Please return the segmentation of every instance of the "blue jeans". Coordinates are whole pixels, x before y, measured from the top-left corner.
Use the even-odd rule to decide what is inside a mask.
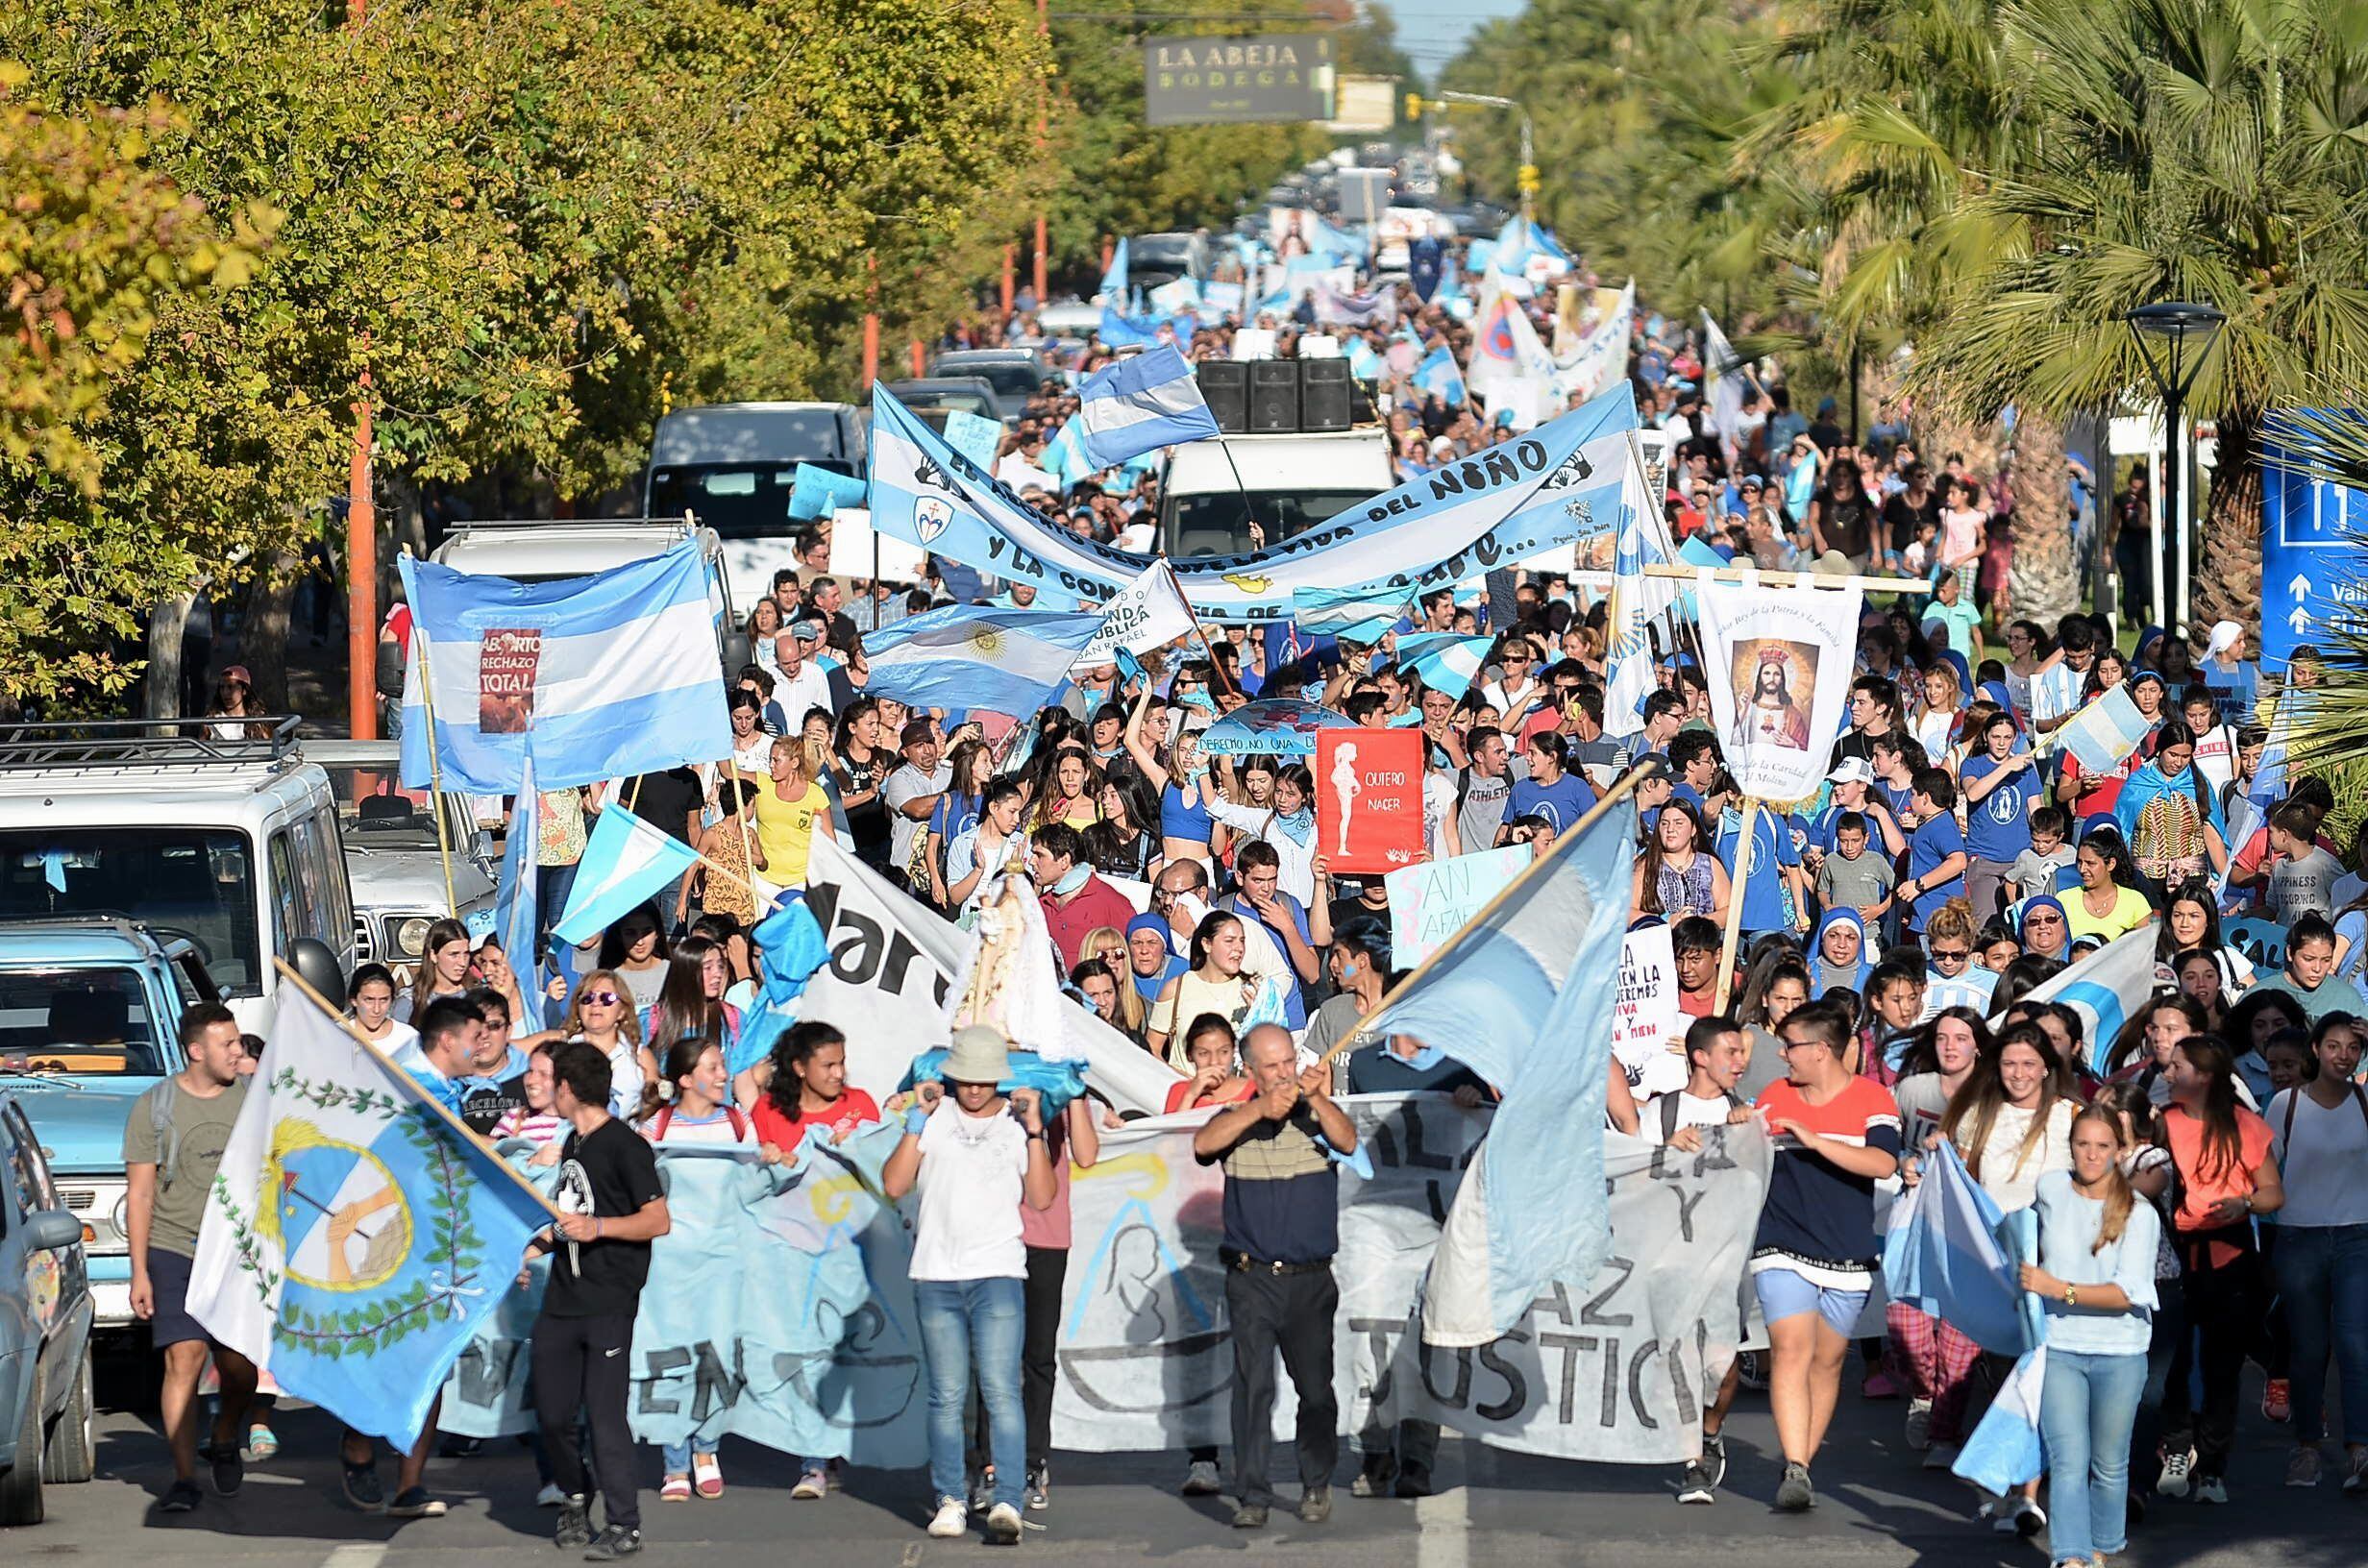
[[[669,1476],[690,1474],[692,1455],[710,1456],[717,1452],[718,1439],[694,1437],[682,1443],[662,1445],[662,1473]]]
[[[957,1282],[915,1281],[919,1325],[929,1383],[928,1448],[931,1485],[936,1499],[965,1499],[964,1414],[974,1370],[989,1428],[989,1455],[996,1476],[993,1503],[1020,1506],[1025,1478],[1026,1437],[1021,1380],[1024,1318],[1024,1282],[1017,1277]]]
[[[2336,1364],[2343,1409],[2344,1440],[2349,1444],[2368,1443],[2368,1223],[2327,1227],[2280,1226],[2273,1262],[2290,1335],[2290,1368],[2294,1434],[2300,1444],[2323,1439],[2325,1384],[2331,1349]]]
[[[2126,1515],[2133,1426],[2139,1398],[2148,1377],[2145,1354],[2104,1355],[2048,1350],[2039,1417],[2050,1475],[2049,1551],[2052,1562],[2085,1561],[2096,1553],[2120,1554],[2126,1547]]]

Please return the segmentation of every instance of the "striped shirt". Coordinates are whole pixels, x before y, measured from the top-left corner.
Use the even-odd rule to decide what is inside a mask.
[[[1222,1243],[1225,1248],[1260,1262],[1309,1264],[1329,1261],[1338,1248],[1337,1182],[1318,1138],[1319,1128],[1312,1113],[1303,1105],[1283,1120],[1260,1119],[1223,1157]]]

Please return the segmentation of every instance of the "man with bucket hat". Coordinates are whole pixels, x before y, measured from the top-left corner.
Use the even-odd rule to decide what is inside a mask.
[[[892,1200],[919,1191],[910,1267],[929,1384],[928,1443],[934,1511],[927,1533],[940,1538],[960,1537],[968,1524],[964,1464],[964,1411],[974,1373],[987,1415],[996,1485],[984,1525],[991,1543],[1017,1544],[1022,1531],[1020,1505],[1027,1466],[1021,1380],[1026,1264],[1021,1204],[1043,1212],[1054,1199],[1055,1186],[1039,1091],[1026,1088],[1001,1090],[1011,1072],[1007,1041],[995,1028],[975,1024],[954,1031],[939,1083],[920,1083],[905,1116],[905,1133],[883,1168],[883,1188]]]

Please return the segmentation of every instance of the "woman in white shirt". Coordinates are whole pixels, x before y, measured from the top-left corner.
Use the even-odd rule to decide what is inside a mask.
[[[1278,862],[1280,890],[1298,900],[1303,908],[1312,908],[1315,895],[1314,861],[1320,848],[1315,837],[1314,780],[1306,765],[1293,762],[1280,768],[1273,779],[1271,807],[1235,803],[1222,797],[1213,782],[1204,776],[1202,784],[1208,814],[1215,821],[1275,847]]]
[[[2068,1137],[2069,1170],[2049,1170],[2036,1183],[2034,1206],[2039,1214],[2038,1262],[2020,1265],[2019,1284],[2044,1303],[2046,1327],[2040,1424],[2050,1470],[2049,1556],[2057,1568],[2086,1568],[2126,1548],[2128,1472],[2134,1419],[2145,1383],[2154,1309],[2160,1221],[2151,1204],[2139,1200],[2122,1167],[2125,1147],[2119,1115],[2093,1105],[2075,1114]],[[2026,1499],[2017,1511],[2017,1524],[2038,1512]]]
[[[963,920],[974,916],[977,909],[999,894],[1014,856],[1024,849],[1025,840],[1019,830],[1025,795],[1018,778],[1006,776],[994,779],[983,792],[979,819],[957,834],[948,846],[945,872],[947,905]]]
[[[2332,1012],[2318,1021],[2312,1038],[2316,1076],[2273,1097],[2266,1115],[2286,1194],[2271,1257],[2290,1335],[2290,1405],[2296,1443],[2285,1476],[2289,1486],[2315,1486],[2320,1479],[2327,1363],[2331,1351],[2339,1374],[2344,1428],[2343,1489],[2354,1494],[2368,1492],[2368,1099],[2356,1080],[2368,1026],[2347,1015]]]
[[[1956,1148],[1975,1181],[2008,1213],[2030,1206],[2042,1173],[2068,1168],[2072,1093],[2077,1086],[2072,1071],[2046,1033],[2035,1024],[2018,1023],[1998,1034],[1995,1054],[1962,1081],[1923,1147],[1927,1152],[1944,1139]],[[1910,1442],[1928,1441],[1925,1468],[1946,1470],[1954,1463],[1964,1436],[1972,1371],[1981,1354],[1979,1345],[1952,1324],[1895,1302],[1887,1317],[1911,1373]],[[1920,1160],[1903,1162],[1902,1180],[1912,1187],[1920,1180]]]

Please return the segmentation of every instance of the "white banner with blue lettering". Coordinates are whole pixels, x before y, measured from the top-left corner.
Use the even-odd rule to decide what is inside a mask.
[[[1491,1113],[1462,1110],[1441,1094],[1345,1097],[1375,1171],[1369,1180],[1341,1168],[1334,1382],[1344,1432],[1378,1443],[1397,1419],[1425,1418],[1507,1450],[1611,1463],[1680,1463],[1698,1453],[1701,1403],[1714,1391],[1745,1331],[1748,1297],[1744,1269],[1769,1168],[1769,1142],[1755,1124],[1705,1131],[1705,1152],[1689,1156],[1613,1134],[1605,1135],[1613,1257],[1586,1285],[1555,1283],[1500,1339],[1469,1349],[1424,1348],[1413,1309],[1460,1178],[1486,1133]],[[1055,1447],[1082,1451],[1163,1450],[1228,1442],[1232,1351],[1224,1318],[1221,1171],[1193,1158],[1190,1134],[1211,1112],[1147,1120],[1102,1136],[1099,1162],[1072,1182],[1073,1240],[1058,1344],[1053,1430]],[[1276,1406],[1275,1433],[1288,1438],[1296,1415],[1286,1379]]]
[[[1424,473],[1340,515],[1254,553],[1174,562],[1184,594],[1203,619],[1244,624],[1290,617],[1294,589],[1426,590],[1461,581],[1554,548],[1611,535],[1618,521],[1628,436],[1637,424],[1632,393],[1624,382],[1579,408],[1484,452]],[[1125,588],[1144,569],[1146,557],[1081,538],[1035,511],[987,471],[957,453],[885,390],[876,387],[870,465],[872,520],[876,529],[1002,579],[1036,586],[1041,607],[1069,608],[1099,604]]]

